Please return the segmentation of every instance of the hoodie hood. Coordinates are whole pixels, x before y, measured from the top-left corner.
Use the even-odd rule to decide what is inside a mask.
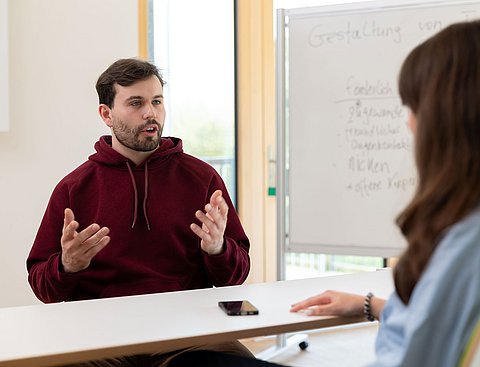
[[[92,154],[88,159],[99,164],[118,168],[122,170],[128,171],[132,185],[134,200],[132,228],[134,228],[138,217],[139,192],[135,173],[143,169],[143,182],[144,186],[142,210],[147,226],[148,230],[151,230],[147,207],[149,192],[149,167],[154,168],[173,158],[175,154],[183,153],[182,142],[180,138],[171,137],[161,138],[159,147],[138,166],[133,162],[116,151],[112,147],[112,136],[102,136],[95,144],[96,153]]]

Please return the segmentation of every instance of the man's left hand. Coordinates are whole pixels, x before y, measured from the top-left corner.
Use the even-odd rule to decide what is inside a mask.
[[[211,195],[210,202],[205,205],[205,212],[200,210],[196,211],[195,215],[202,223],[202,227],[194,223],[190,225],[191,230],[201,239],[201,249],[211,255],[215,255],[220,254],[223,250],[224,238],[224,234],[227,222],[227,216],[229,208],[222,195],[222,190],[217,190]]]

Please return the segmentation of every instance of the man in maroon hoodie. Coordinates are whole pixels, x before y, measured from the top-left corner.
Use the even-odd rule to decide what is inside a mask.
[[[60,181],[53,192],[27,260],[28,280],[36,296],[46,303],[184,290],[242,284],[250,271],[249,242],[219,174],[208,164],[183,152],[181,139],[161,136],[165,117],[163,89],[164,82],[157,68],[148,62],[135,59],[121,59],[112,64],[98,79],[96,87],[99,98],[99,114],[111,131],[111,136],[102,136],[95,145],[96,152],[84,163]],[[165,359],[162,355],[140,356],[142,365],[161,366]],[[252,355],[238,343],[228,344],[215,348],[248,355]],[[139,365],[130,358],[105,361],[105,366],[128,366]]]

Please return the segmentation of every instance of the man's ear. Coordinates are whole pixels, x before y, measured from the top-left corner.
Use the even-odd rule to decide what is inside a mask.
[[[112,127],[113,126],[112,117],[112,112],[110,108],[105,104],[100,104],[98,108],[98,111],[100,116],[108,127]]]

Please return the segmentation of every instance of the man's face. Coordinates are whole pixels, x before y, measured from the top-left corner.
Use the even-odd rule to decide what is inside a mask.
[[[128,87],[124,87],[117,84],[115,85],[116,93],[113,106],[110,111],[111,125],[112,131],[119,143],[124,146],[135,151],[147,152],[155,150],[159,145],[160,138],[162,134],[165,118],[165,113],[163,97],[163,89],[159,80],[155,75],[149,78],[135,83]]]

